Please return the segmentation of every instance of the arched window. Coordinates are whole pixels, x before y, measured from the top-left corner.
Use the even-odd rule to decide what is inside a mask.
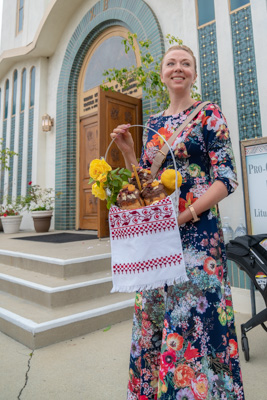
[[[24,11],[24,0],[17,0],[17,34],[23,30]]]
[[[198,27],[208,24],[214,21],[215,17],[214,0],[197,0],[196,4],[197,4]]]
[[[25,107],[25,103],[26,87],[26,69],[24,68],[22,72],[21,83],[21,102],[20,111],[24,111]]]
[[[233,11],[234,11],[239,8],[243,7],[251,3],[249,2],[251,1],[245,0],[231,0],[229,1],[230,7],[230,12]]]
[[[123,27],[114,26],[114,27],[106,29],[95,41],[89,50],[84,60],[81,70],[78,86],[78,91],[81,97],[81,115],[85,115],[89,113],[97,110],[98,104],[98,96],[97,87],[104,81],[103,72],[111,68],[115,68],[120,69],[124,67],[128,68],[134,65],[139,66],[141,65],[141,61],[138,43],[135,43],[135,52],[131,48],[126,55],[125,51],[123,41],[128,38],[128,30]],[[123,92],[138,98],[142,97],[142,92],[141,88],[136,88],[136,83],[132,82],[128,90]],[[123,90],[117,83],[115,86],[115,90],[119,92]],[[114,81],[110,85],[114,85]]]
[[[9,81],[7,78],[5,86],[5,103],[4,118],[5,120],[8,116],[8,108],[9,92]]]
[[[17,70],[15,70],[13,76],[13,87],[12,104],[12,115],[15,115],[16,113],[16,106],[17,90],[17,77],[18,75]]]
[[[34,106],[35,90],[35,69],[36,71],[35,67],[32,67],[30,75],[30,107]]]

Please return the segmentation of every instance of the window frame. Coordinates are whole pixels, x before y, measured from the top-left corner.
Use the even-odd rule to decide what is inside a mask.
[[[247,1],[249,2],[247,4],[237,8],[233,10],[231,8],[231,0],[228,0],[229,13],[230,15],[239,11],[242,9],[243,9],[251,5],[251,1]]]
[[[20,5],[21,0],[17,0],[17,8],[16,25],[16,36],[22,32],[23,31],[24,21],[24,14],[25,0],[23,0],[23,4],[21,8]],[[21,29],[19,29],[20,27],[20,12],[22,9],[22,22]]]
[[[20,113],[23,113],[25,111],[26,101],[26,92],[27,76],[27,72],[26,67],[24,67],[21,72],[21,79],[20,96]],[[25,70],[25,95],[24,104],[24,108],[22,111],[21,105],[22,107],[22,102],[23,86],[23,76]]]
[[[214,24],[212,23],[216,22],[216,18],[213,19],[213,20],[201,25],[199,25],[199,17],[198,4],[198,0],[195,0],[196,15],[196,19],[197,29],[200,29],[209,25]],[[215,6],[214,4],[214,8],[215,10]]]
[[[7,120],[8,119],[9,103],[9,96],[10,84],[9,79],[6,79],[4,89],[4,109],[3,118],[4,116],[3,120]],[[8,84],[8,96],[7,93],[7,82]],[[6,110],[6,104],[7,106],[7,113]]]
[[[16,68],[13,73],[13,83],[12,98],[11,111],[11,116],[16,115],[17,103],[17,94],[18,78],[18,72]],[[16,90],[15,89],[15,73],[17,73],[16,80]],[[15,110],[13,113],[14,104],[14,100],[15,102]],[[15,94],[15,90],[16,92]],[[14,98],[15,96],[15,100]]]
[[[36,67],[34,66],[32,66],[30,70],[30,78],[29,95],[29,109],[34,107],[35,105],[35,91],[36,75]],[[33,69],[35,70],[34,73],[34,92],[33,101],[33,105],[31,105],[31,98],[32,82],[32,73]]]

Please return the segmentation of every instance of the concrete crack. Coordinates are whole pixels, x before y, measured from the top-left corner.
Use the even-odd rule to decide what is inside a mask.
[[[23,391],[27,385],[28,381],[28,375],[31,367],[30,365],[32,357],[33,357],[34,352],[33,350],[31,354],[30,352],[30,357],[28,361],[28,368],[25,375],[25,381],[24,385],[20,391],[18,396],[17,399],[19,400],[22,398],[20,397]]]

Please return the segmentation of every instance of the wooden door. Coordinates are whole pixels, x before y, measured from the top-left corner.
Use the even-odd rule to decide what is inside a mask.
[[[109,236],[108,218],[108,211],[106,207],[106,202],[98,200],[91,195],[91,185],[88,185],[89,177],[88,171],[90,162],[95,158],[104,157],[109,144],[111,140],[110,134],[117,125],[125,123],[129,123],[133,125],[142,124],[142,100],[116,92],[110,91],[106,92],[99,88],[98,95],[98,113],[81,120],[80,129],[81,138],[80,145],[80,229],[97,229],[99,237],[105,237]],[[113,169],[119,167],[125,167],[124,158],[114,143],[108,153],[106,161],[110,164]],[[137,157],[140,157],[141,152],[142,134],[142,128],[135,128],[129,129],[133,136]]]
[[[99,157],[99,148],[98,125],[98,114],[96,113],[84,118],[80,122],[80,151],[79,174],[80,178],[79,197],[79,208],[80,212],[79,219],[79,229],[97,230],[98,226],[98,220],[97,216],[98,210],[98,203],[96,198],[92,194],[92,185],[88,185],[89,177],[89,165],[92,160]]]

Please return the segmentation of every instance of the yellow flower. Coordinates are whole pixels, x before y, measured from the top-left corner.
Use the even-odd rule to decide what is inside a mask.
[[[107,180],[107,173],[103,173],[100,175],[99,176],[97,180],[101,183],[105,183]]]
[[[96,197],[100,198],[101,200],[105,200],[106,198],[106,193],[104,189],[103,184],[100,183],[100,186],[97,185],[97,183],[94,183],[92,186],[92,194]]]
[[[94,180],[98,180],[101,175],[105,173],[106,173],[112,169],[110,165],[103,159],[99,160],[100,159],[95,159],[90,163],[89,172],[90,177],[94,179]]]
[[[171,194],[175,189],[175,181],[176,177],[175,173],[175,169],[167,169],[162,173],[161,177],[161,181],[162,183],[165,187],[168,194]],[[177,171],[177,186],[180,187],[182,183],[182,177],[179,171]]]

